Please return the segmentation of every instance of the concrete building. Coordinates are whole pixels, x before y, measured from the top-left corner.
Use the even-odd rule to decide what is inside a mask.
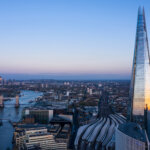
[[[1,94],[0,99],[0,108],[3,108],[4,107],[3,96]]]
[[[55,140],[54,136],[48,133],[40,133],[33,135],[29,135],[25,144],[25,149],[29,150],[33,149],[37,147],[41,148],[43,150],[67,150],[67,143],[66,143],[63,141],[59,141]]]
[[[36,128],[28,128],[21,130],[18,132],[14,132],[14,136],[16,147],[19,150],[32,150],[34,149],[39,150],[37,149],[46,150],[67,150],[68,144],[68,129],[66,133],[65,131],[66,127],[62,130],[64,131],[56,135],[52,133],[54,132],[49,132],[48,133],[47,128],[43,127],[40,127]],[[57,134],[59,130],[56,130]]]
[[[149,143],[145,130],[141,130],[143,129],[138,124],[129,122],[128,123],[122,124],[119,125],[118,129],[116,129],[115,138],[115,149],[118,150],[149,150]]]
[[[53,117],[53,110],[46,109],[42,108],[43,109],[37,108],[25,108],[23,111],[23,118],[27,117],[25,116],[30,116],[34,117],[35,121],[35,123],[49,123]]]
[[[93,90],[91,88],[87,88],[87,94],[88,92],[91,96],[93,94]]]
[[[28,139],[29,135],[35,135],[39,133],[44,133],[42,134],[47,133],[47,128],[41,127],[37,127],[39,128],[31,128],[27,129],[29,128],[24,129],[20,129],[20,130],[14,132],[14,138],[16,147],[20,150],[21,149],[25,149],[25,143]]]
[[[70,94],[70,92],[68,90],[66,93],[66,96],[69,96]]]

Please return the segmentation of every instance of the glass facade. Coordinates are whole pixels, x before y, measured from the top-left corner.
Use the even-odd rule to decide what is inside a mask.
[[[129,112],[130,118],[131,120],[141,124],[143,124],[144,120],[144,110],[146,106],[150,109],[150,63],[149,50],[147,34],[146,26],[144,9],[139,8],[138,14],[138,18],[136,36],[136,41],[135,46],[133,63],[132,74],[131,84],[130,91],[130,102]]]

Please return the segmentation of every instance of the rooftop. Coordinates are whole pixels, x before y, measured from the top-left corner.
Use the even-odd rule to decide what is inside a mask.
[[[135,139],[139,140],[143,142],[146,142],[146,136],[144,130],[142,130],[142,128],[136,123],[130,122],[126,122],[128,123],[121,124],[119,125],[118,130],[119,130],[125,134]]]
[[[113,136],[115,131],[115,128],[120,124],[126,122],[126,119],[121,116],[118,114],[110,114],[109,116],[105,117],[101,117],[94,121],[90,123],[80,127],[78,130],[77,135],[75,139],[74,145],[76,150],[88,149],[89,150],[93,149],[98,150],[103,148],[104,149],[107,147]]]

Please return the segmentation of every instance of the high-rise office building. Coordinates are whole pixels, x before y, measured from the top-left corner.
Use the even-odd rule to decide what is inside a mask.
[[[133,63],[132,74],[130,92],[130,101],[128,115],[131,121],[133,121],[142,125],[143,127],[144,123],[144,110],[146,107],[150,109],[150,61],[149,52],[148,39],[147,34],[145,17],[144,8],[143,9],[139,8],[138,15],[137,27],[136,34],[136,41],[135,46]]]
[[[149,53],[148,40],[146,26],[144,9],[139,8],[138,14],[138,18],[136,35],[136,39],[134,55],[132,73],[130,92],[130,99],[128,115],[131,122],[123,123],[125,124],[120,124],[115,133],[115,149],[118,150],[122,149],[123,150],[148,150],[149,148],[149,140],[146,132],[147,126],[146,122],[147,123],[149,119],[149,111],[147,111],[150,107],[150,60]],[[141,126],[144,128],[146,128],[142,130]]]

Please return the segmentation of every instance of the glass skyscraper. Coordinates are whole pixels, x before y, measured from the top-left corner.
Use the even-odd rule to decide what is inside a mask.
[[[143,125],[144,121],[144,112],[145,108],[146,108],[150,109],[150,61],[149,52],[148,39],[147,34],[145,17],[144,8],[139,8],[138,13],[138,17],[136,35],[136,40],[134,53],[133,64],[131,81],[130,94],[129,92],[130,97],[130,101],[128,113],[129,113],[130,120],[138,123],[142,125]]]

